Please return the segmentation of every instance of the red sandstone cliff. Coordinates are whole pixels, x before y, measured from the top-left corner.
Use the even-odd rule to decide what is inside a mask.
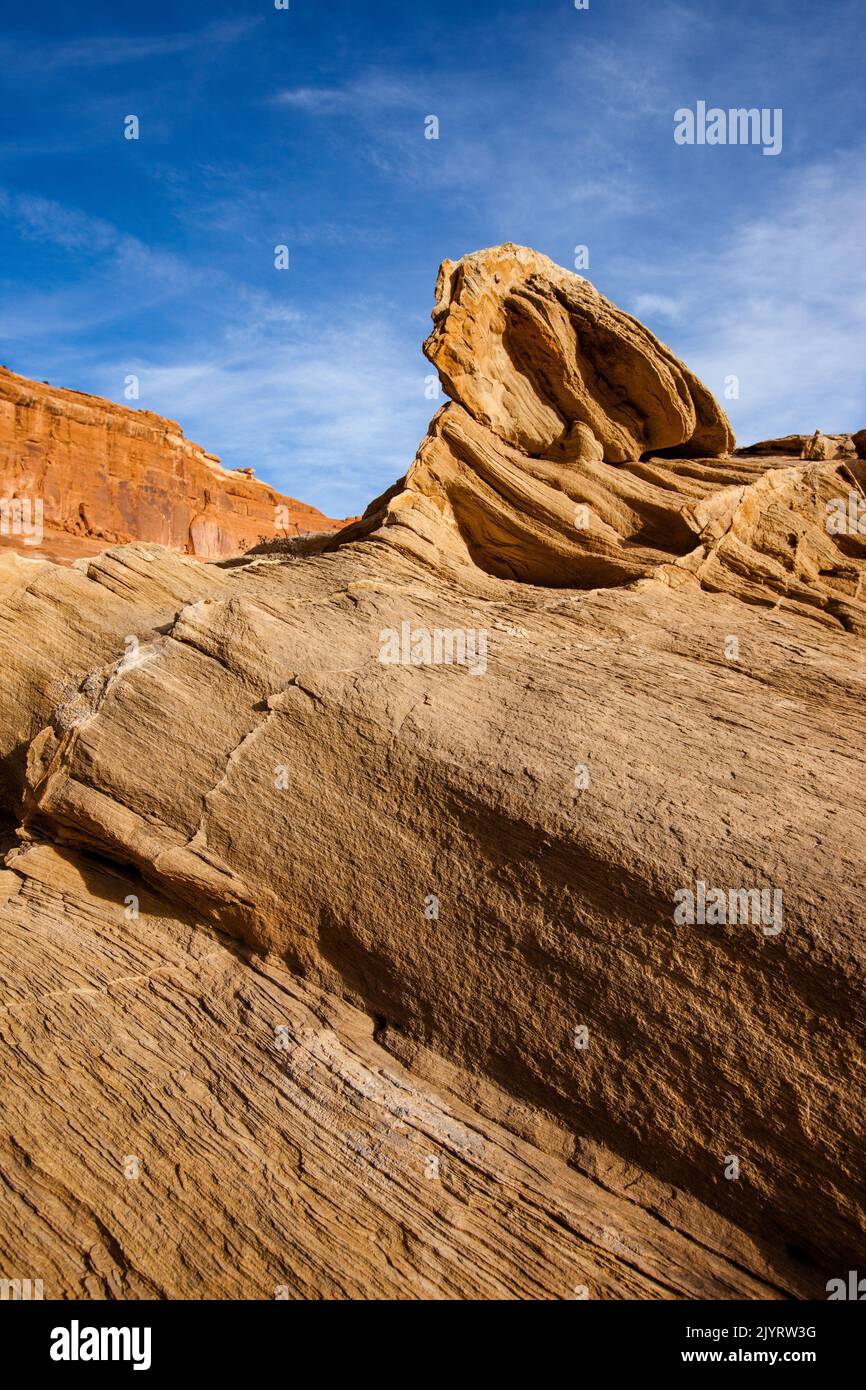
[[[130,409],[95,396],[38,383],[0,367],[0,498],[6,507],[0,520],[0,544],[22,546],[29,552],[66,560],[134,540],[157,542],[208,560],[239,555],[265,537],[290,536],[300,531],[333,529],[337,525],[315,508],[280,494],[252,476],[251,470],[226,470],[215,456],[186,438],[179,424],[147,410]],[[36,503],[41,501],[44,535],[40,542],[25,533],[36,520]]]

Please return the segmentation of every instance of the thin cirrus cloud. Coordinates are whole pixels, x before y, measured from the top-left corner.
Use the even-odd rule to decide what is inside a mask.
[[[128,285],[131,276],[146,294],[161,290],[176,293],[188,291],[201,281],[202,270],[168,250],[152,247],[140,239],[119,229],[106,220],[88,214],[52,199],[0,189],[0,218],[10,223],[21,240],[49,244],[67,253],[78,273],[95,273],[98,278],[100,293],[106,292],[105,279],[113,273]]]
[[[278,92],[270,100],[270,105],[277,107],[286,107],[316,115],[328,115],[338,113],[350,108],[352,104],[352,98],[347,90],[323,88],[299,87]]]
[[[251,30],[257,22],[254,18],[216,22],[196,31],[136,37],[127,35],[96,35],[68,41],[35,42],[29,37],[7,38],[0,43],[0,61],[8,78],[37,73],[43,78],[56,74],[84,69],[109,68],[187,55],[196,57],[232,46]]]
[[[712,249],[697,253],[680,279],[676,327],[671,344],[720,396],[730,376],[738,378],[739,397],[723,400],[741,442],[794,432],[857,430],[866,426],[866,265],[862,249],[862,228],[866,223],[866,150],[865,146],[790,172],[771,215],[742,215]]]
[[[124,386],[131,373],[139,379],[140,395],[134,405],[180,420],[187,435],[223,457],[228,466],[253,464],[262,478],[336,516],[355,514],[407,467],[434,407],[424,395],[428,369],[394,306],[361,299],[322,311],[302,311],[287,301],[182,257],[152,248],[107,223],[51,200],[0,192],[0,214],[13,221],[20,236],[56,246],[77,260],[87,247],[88,269],[78,283],[6,298],[0,313],[0,336],[15,352],[14,368],[51,383],[86,389],[126,405]],[[156,312],[162,328],[159,351],[143,355],[129,327],[130,316]],[[219,299],[219,324],[201,310],[200,295]],[[75,353],[74,373],[69,370],[70,350]]]
[[[21,238],[54,243],[70,251],[88,250],[97,254],[103,253],[122,240],[121,234],[107,221],[87,215],[77,209],[64,206],[56,201],[39,196],[9,193],[0,189],[0,214],[14,220]]]
[[[349,113],[362,115],[400,107],[410,107],[418,101],[412,84],[372,70],[342,87],[299,86],[280,90],[269,98],[268,104],[277,108],[288,108],[312,115],[325,116]]]
[[[216,344],[195,343],[171,360],[100,364],[94,374],[106,394],[114,395],[127,370],[140,376],[142,405],[181,419],[188,437],[198,439],[228,462],[243,458],[255,465],[257,473],[290,495],[311,501],[333,516],[357,515],[371,498],[406,471],[434,407],[424,396],[425,368],[387,316],[373,317],[368,306],[347,309],[339,320],[301,319],[290,333],[264,331],[236,338],[230,331]]]
[[[633,307],[633,312],[638,318],[646,319],[653,317],[661,318],[671,322],[676,322],[682,318],[684,311],[684,302],[671,295],[655,293],[644,293],[638,295]]]

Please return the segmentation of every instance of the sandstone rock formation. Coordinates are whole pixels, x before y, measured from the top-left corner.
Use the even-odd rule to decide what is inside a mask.
[[[289,1296],[542,1297],[823,1297],[825,1282],[862,1259],[864,1157],[858,1141],[863,1043],[864,537],[827,532],[825,503],[853,486],[846,461],[721,456],[730,441],[721,411],[667,350],[579,281],[522,248],[504,247],[443,268],[429,352],[454,398],[437,416],[406,477],[318,555],[261,554],[209,567],[155,545],[130,544],[70,567],[0,556],[0,771],[14,841],[6,860],[0,954],[6,984],[5,1187],[0,1185],[0,1253],[4,1269],[50,1274],[60,1295]],[[624,354],[630,407],[599,384],[597,344],[608,343],[611,383]],[[698,439],[702,456],[641,455]],[[664,403],[649,409],[643,372],[664,383]],[[130,1155],[146,1175],[133,1187],[121,1167]]]
[[[864,455],[858,443],[862,436],[866,437],[866,430],[853,434],[842,434],[826,435],[817,429],[812,435],[790,435],[760,442],[737,450],[737,454],[744,457],[753,456],[780,455],[788,458],[824,461],[832,459],[853,459]]]
[[[252,469],[226,470],[216,457],[185,438],[179,424],[148,411],[125,408],[97,397],[33,382],[0,367],[0,499],[42,503],[44,541],[32,546],[26,532],[7,525],[0,533],[0,544],[64,560],[97,553],[107,545],[135,540],[153,541],[205,559],[239,555],[265,537],[333,529],[336,524],[315,509],[282,495],[254,478]]]
[[[474,418],[504,440],[531,455],[561,458],[602,458],[615,464],[665,449],[696,455],[726,454],[734,446],[733,433],[719,405],[691,372],[637,320],[617,309],[587,281],[526,248],[508,245],[442,264],[437,285],[434,328],[424,350],[439,371],[445,392]]]
[[[3,989],[0,1035],[11,1064],[0,1092],[0,1272],[39,1271],[46,1298],[570,1298],[780,1297],[777,1285],[742,1270],[724,1251],[731,1239],[717,1221],[708,1251],[633,1200],[617,1195],[458,1099],[441,1064],[434,1085],[409,1071],[372,1036],[372,1019],[295,977],[277,959],[259,957],[182,916],[173,915],[134,878],[42,844],[13,855],[0,883],[0,973]],[[132,894],[140,897],[140,916],[129,921],[122,904]]]
[[[775,467],[773,444],[759,457],[726,454],[735,442],[727,420],[706,389],[648,331],[610,304],[587,283],[524,248],[508,246],[444,264],[440,273],[432,334],[424,347],[452,400],[438,413],[405,479],[376,501],[341,539],[381,538],[464,585],[476,584],[479,572],[538,585],[592,588],[652,577],[675,587],[696,585],[859,631],[864,631],[863,543],[856,535],[841,543],[826,532],[827,505],[854,485],[846,453],[835,467]],[[688,457],[698,448],[712,457]]]

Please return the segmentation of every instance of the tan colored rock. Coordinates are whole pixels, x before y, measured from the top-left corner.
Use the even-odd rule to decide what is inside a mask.
[[[587,460],[569,466],[529,457],[505,444],[453,402],[438,413],[404,481],[371,505],[362,519],[339,534],[344,543],[370,536],[463,585],[478,585],[483,574],[539,585],[587,589],[655,578],[676,585],[692,582],[764,605],[809,613],[816,620],[866,633],[866,537],[828,535],[827,505],[850,492],[853,478],[848,461],[787,466],[776,457],[691,460],[660,458],[618,466]]]
[[[229,591],[187,604],[127,667],[115,661],[84,685],[78,717],[56,712],[29,746],[25,826],[133,866],[183,909],[280,956],[307,977],[477,1077],[492,1081],[559,1126],[669,1183],[780,1252],[786,1244],[809,1253],[817,1286],[863,1241],[862,1154],[850,1141],[859,1113],[862,945],[856,929],[865,840],[858,768],[838,752],[841,726],[856,749],[866,677],[851,659],[854,639],[791,614],[769,617],[752,605],[647,580],[640,588],[580,594],[497,582],[482,595],[437,580],[383,547],[361,545],[302,562],[259,561],[226,573]],[[685,928],[674,921],[676,894],[698,882],[783,893],[784,931],[768,938],[759,923]],[[381,633],[412,628],[486,631],[486,667],[381,665]],[[725,1182],[724,1155],[742,1154],[749,1181]],[[574,1029],[585,1024],[593,1042],[586,1055],[574,1051]],[[589,768],[589,787],[575,791],[575,768]],[[430,893],[440,901],[438,921],[424,918]],[[102,603],[100,582],[77,604]],[[734,633],[740,660],[725,657]]]
[[[849,434],[826,435],[817,429],[812,436],[795,434],[759,442],[736,450],[737,455],[742,457],[778,455],[793,459],[823,461],[856,457],[857,452],[853,437]]]
[[[438,369],[448,395],[502,439],[533,455],[544,455],[567,438],[578,423],[600,444],[605,460],[616,463],[639,458],[646,452],[673,449],[697,455],[728,454],[735,444],[730,425],[712,396],[683,364],[641,324],[606,300],[589,282],[528,249],[510,244],[442,263],[437,288],[433,332],[425,344],[425,353]],[[587,457],[595,457],[595,445],[588,443]]]
[[[583,1205],[567,1232],[596,1232],[607,1202],[616,1246],[591,1234],[576,1283],[649,1297],[652,1281],[677,1297],[695,1288],[824,1297],[826,1280],[857,1266],[866,1235],[859,1076],[864,1065],[864,538],[827,530],[826,502],[853,486],[845,460],[790,461],[781,456],[604,461],[577,419],[541,458],[527,452],[547,395],[529,393],[497,347],[486,351],[486,385],[467,356],[406,477],[329,549],[302,559],[275,552],[224,567],[130,545],[68,570],[18,559],[0,567],[0,729],[7,804],[24,849],[11,851],[2,883],[12,1000],[54,994],[78,1009],[80,989],[109,990],[103,954],[135,978],[180,967],[180,985],[149,984],[132,1003],[124,986],[85,1027],[74,1014],[70,1106],[89,1117],[71,1140],[67,1106],[44,1063],[45,1082],[28,1104],[43,1026],[15,1033],[5,1112],[13,1117],[14,1202],[0,1210],[0,1247],[6,1259],[54,1260],[63,1290],[80,1287],[83,1251],[98,1250],[92,1292],[196,1289],[238,1297],[239,1276],[210,1255],[212,1230],[234,1232],[240,1209],[225,1195],[189,1196],[172,1184],[167,1154],[196,1173],[202,1111],[219,1169],[253,1171],[252,1199],[244,1210],[244,1287],[270,1287],[274,1244],[284,1247],[285,1174],[270,1176],[275,1157],[313,1148],[308,1186],[291,1188],[304,1215],[290,1255],[299,1293],[557,1297],[573,1259],[560,1205],[577,1176]],[[346,1130],[345,1088],[356,1098],[363,1150],[418,1154],[415,1106],[432,1107],[425,1140],[448,1132],[444,1106],[497,1147],[491,1171],[464,1168],[450,1192],[480,1193],[461,1224],[433,1202],[416,1168],[356,1182],[337,1139]],[[331,1038],[296,1075],[288,1103],[303,1115],[278,1111],[258,1046],[272,1035],[266,997],[292,996],[286,1021],[293,1049],[326,1014]],[[159,1178],[135,1210],[109,1189],[96,1200],[132,1115],[148,1115],[145,1136]],[[114,915],[139,873],[154,896],[144,928],[128,928]],[[513,282],[493,277],[474,286],[467,342]],[[161,1284],[146,1240],[183,1239],[190,1266],[168,1262]],[[337,1210],[338,1245],[324,1253],[306,1213]],[[113,1029],[128,1029],[135,1046],[96,1081]],[[406,1115],[378,1083],[395,1058]],[[687,1244],[658,1247],[654,1214]],[[122,1224],[121,1259],[99,1230]],[[459,350],[449,328],[442,342],[450,374]],[[381,1245],[364,1248],[375,1203]],[[70,1207],[99,1215],[74,1227]]]
[[[5,1061],[0,1098],[0,1276],[42,1278],[45,1298],[302,1298],[555,1299],[590,1298],[775,1298],[789,1275],[680,1194],[677,1222],[700,1230],[701,1242],[631,1197],[617,1196],[604,1186],[511,1132],[500,1121],[464,1104],[454,1092],[461,1079],[440,1069],[436,1085],[414,1076],[374,1038],[373,1020],[294,976],[276,959],[253,956],[171,910],[135,879],[41,844],[12,856],[12,886],[0,911],[0,1029]],[[764,1276],[748,1275],[735,1261],[744,1255]],[[131,919],[124,904],[134,894],[141,906]]]
[[[814,461],[822,461],[838,456],[838,447],[835,441],[822,434],[817,428],[812,437],[808,439],[803,448],[802,457],[807,460]],[[847,452],[850,456],[854,452],[848,440]]]
[[[44,725],[47,712],[52,709],[61,723],[70,722],[72,708],[89,697],[79,689],[96,669],[126,660],[137,642],[144,645],[177,609],[194,598],[224,591],[227,581],[226,571],[214,566],[206,567],[159,547],[136,544],[61,568],[46,560],[10,552],[0,554],[0,599],[3,611],[3,631],[11,659],[0,664],[0,788],[13,803],[18,796],[28,744]]]
[[[478,572],[538,585],[589,588],[653,577],[678,585],[689,581],[772,607],[796,608],[831,624],[866,632],[863,538],[828,536],[827,505],[851,489],[849,448],[833,435],[833,463],[785,468],[787,441],[771,441],[764,456],[745,449],[733,457],[668,457],[668,440],[674,436],[689,455],[699,443],[711,454],[725,453],[734,443],[723,414],[704,388],[647,330],[607,302],[591,285],[523,247],[505,246],[442,265],[433,315],[435,328],[424,347],[453,400],[437,413],[407,475],[338,537],[344,543],[372,536],[464,585],[478,583]],[[602,349],[607,355],[604,379],[596,362]],[[663,401],[667,425],[653,412]],[[675,417],[679,434],[664,433]]]
[[[252,469],[229,470],[221,467],[218,458],[185,438],[179,424],[148,411],[129,409],[97,397],[33,382],[0,367],[0,499],[42,503],[44,540],[31,547],[25,528],[17,540],[12,525],[0,532],[0,544],[64,560],[89,555],[108,545],[136,540],[156,542],[207,559],[239,555],[266,537],[332,529],[337,525],[314,508],[282,495],[254,478]]]

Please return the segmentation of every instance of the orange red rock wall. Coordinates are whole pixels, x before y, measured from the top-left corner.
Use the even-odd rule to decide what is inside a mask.
[[[0,498],[42,499],[45,538],[41,544],[25,547],[34,554],[55,552],[56,558],[68,558],[132,540],[153,541],[209,560],[240,554],[266,537],[334,528],[338,525],[314,508],[282,495],[244,472],[223,469],[217,458],[186,438],[177,423],[149,411],[130,409],[96,397],[31,381],[0,367]],[[4,535],[0,540],[18,545],[21,538]]]

